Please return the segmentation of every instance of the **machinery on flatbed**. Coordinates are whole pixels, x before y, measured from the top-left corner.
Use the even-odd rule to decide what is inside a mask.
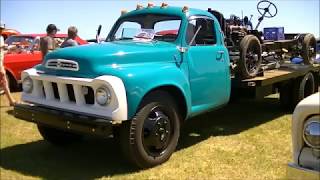
[[[313,64],[316,53],[316,38],[311,34],[284,34],[284,38],[280,40],[266,40],[263,33],[258,31],[258,27],[264,18],[270,18],[275,17],[278,11],[275,4],[266,0],[262,0],[257,4],[257,9],[261,16],[258,20],[258,23],[254,29],[252,29],[252,25],[248,17],[241,19],[239,17],[232,15],[229,19],[225,19],[222,13],[219,12],[210,8],[207,10],[217,18],[225,35],[225,42],[229,52],[231,63],[232,73],[236,75],[237,78],[244,79],[255,77],[258,74],[268,69],[279,68],[283,64],[286,57],[301,57],[304,64]]]

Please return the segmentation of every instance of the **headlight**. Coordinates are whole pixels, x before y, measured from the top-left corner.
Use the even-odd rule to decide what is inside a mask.
[[[31,93],[33,88],[33,82],[31,78],[30,77],[26,77],[26,79],[25,77],[22,83],[22,87],[24,92],[27,93]]]
[[[111,93],[109,89],[110,88],[108,88],[104,86],[105,87],[101,87],[96,90],[96,101],[99,105],[103,106],[108,105],[111,101]]]
[[[320,149],[320,120],[319,118],[320,116],[314,116],[306,121],[304,128],[303,138],[307,145],[311,146],[309,147]]]

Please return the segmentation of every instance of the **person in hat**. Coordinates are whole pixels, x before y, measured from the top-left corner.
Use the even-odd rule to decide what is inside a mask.
[[[1,35],[0,38],[0,85],[2,89],[3,87],[4,92],[8,99],[10,104],[10,106],[12,106],[16,104],[16,102],[12,96],[10,92],[9,85],[6,76],[6,72],[3,64],[4,58],[4,52],[6,47],[5,45],[3,36]],[[3,24],[1,21],[0,28],[0,35],[2,32],[5,28],[4,22]]]
[[[247,16],[245,16],[243,20],[244,25],[243,23],[243,25],[249,30],[253,30],[253,27],[251,21],[250,22]]]
[[[78,45],[77,41],[75,39],[77,36],[78,31],[76,27],[74,26],[70,26],[68,29],[68,38],[66,38],[66,40],[62,43],[60,47],[63,48],[67,47],[76,46]]]
[[[56,34],[59,30],[54,24],[50,24],[47,26],[46,33],[47,31],[47,36],[41,38],[40,41],[40,49],[42,53],[42,59],[44,59],[45,55],[49,52],[54,51],[52,50],[56,49],[56,43],[54,38]]]

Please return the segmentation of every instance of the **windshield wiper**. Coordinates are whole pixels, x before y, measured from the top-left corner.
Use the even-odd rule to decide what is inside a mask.
[[[123,38],[114,39],[114,41],[125,40],[130,40],[134,38],[126,37],[121,37]]]

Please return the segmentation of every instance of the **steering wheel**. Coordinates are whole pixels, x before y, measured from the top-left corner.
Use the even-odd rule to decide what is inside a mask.
[[[257,5],[257,9],[259,13],[263,16],[267,18],[271,18],[277,15],[277,10],[278,12],[276,5],[273,3],[267,0],[264,0],[260,1]],[[270,12],[270,9],[275,10]]]

